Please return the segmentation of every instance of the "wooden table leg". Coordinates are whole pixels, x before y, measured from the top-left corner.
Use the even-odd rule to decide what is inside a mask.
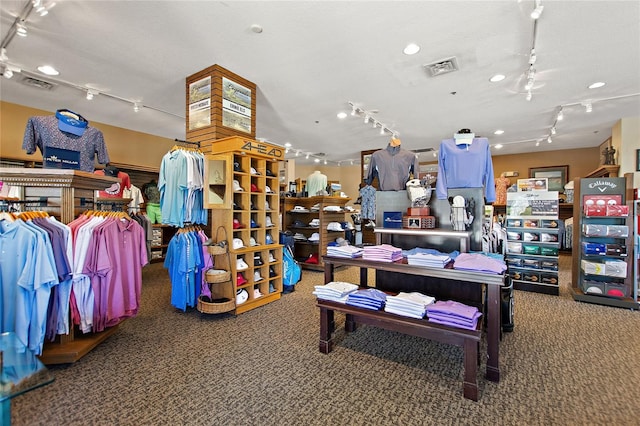
[[[478,342],[468,339],[464,343],[464,372],[463,394],[465,398],[470,399],[474,401],[478,401],[477,365],[478,351]]]
[[[346,314],[345,325],[345,332],[352,332],[356,330],[356,323],[352,314]]]
[[[487,310],[487,357],[486,378],[491,381],[499,382],[500,378],[499,359],[500,321],[500,297],[501,287],[497,285],[488,285]]]
[[[368,287],[368,269],[366,268],[360,268],[360,286],[363,287]]]
[[[332,334],[334,330],[335,326],[334,319],[334,311],[326,308],[320,307],[320,334],[319,349],[321,353],[327,354],[332,351],[333,342],[332,341]]]
[[[334,267],[333,263],[330,263],[326,261],[324,263],[324,283],[326,284],[333,281],[334,279]]]

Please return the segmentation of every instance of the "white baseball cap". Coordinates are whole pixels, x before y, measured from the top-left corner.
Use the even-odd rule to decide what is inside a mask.
[[[265,209],[266,211],[270,211],[271,210],[270,207],[269,203],[266,199],[265,201]]]
[[[258,288],[255,288],[254,291],[254,299],[258,298],[263,296],[263,295]]]
[[[237,270],[240,271],[248,269],[249,266],[248,265],[244,260],[243,258],[238,258],[237,261]]]
[[[269,252],[269,262],[271,263],[276,262],[276,260],[272,252]]]
[[[233,249],[238,249],[243,248],[245,247],[243,242],[242,239],[238,238],[234,238],[232,244]]]
[[[319,241],[320,237],[319,233],[315,232],[317,233],[313,233],[309,238],[308,241]]]
[[[251,167],[250,170],[250,174],[253,175],[261,175],[261,173],[257,171],[254,167]]]
[[[260,272],[256,270],[254,273],[254,282],[257,282],[263,280],[263,279],[260,274]]]
[[[249,296],[245,288],[238,290],[236,294],[236,304],[239,305],[247,301]]]
[[[265,186],[265,192],[268,193],[274,193],[269,186]]]
[[[267,227],[273,227],[274,225],[270,216],[266,216],[265,221],[266,228]]]
[[[238,180],[233,180],[233,190],[236,191],[244,191],[244,190],[240,185]]]
[[[254,237],[250,237],[250,246],[257,246],[259,245],[255,239]]]
[[[332,231],[343,231],[342,225],[338,222],[330,222],[327,226],[327,230]]]
[[[317,218],[313,219],[312,220],[309,224],[309,226],[315,227],[319,226],[320,222],[321,221]]]

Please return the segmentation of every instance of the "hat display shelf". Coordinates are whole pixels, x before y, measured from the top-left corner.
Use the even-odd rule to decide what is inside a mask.
[[[300,263],[303,268],[314,270],[324,270],[324,265],[322,261],[322,256],[326,255],[328,244],[339,238],[344,238],[346,232],[327,228],[330,223],[335,222],[341,223],[345,221],[345,206],[351,199],[347,197],[323,196],[315,196],[311,197],[288,197],[283,199],[283,227],[295,237],[293,250],[294,256]],[[338,206],[340,211],[324,211],[326,206]],[[313,235],[317,233],[319,238]]]
[[[212,270],[218,273],[205,272],[205,279],[211,292],[211,297],[207,301],[202,294],[197,301],[197,310],[204,314],[219,314],[234,311],[236,304],[236,295],[231,278],[231,266],[229,250],[229,242],[225,228],[220,225],[216,231],[215,242],[207,247],[207,251],[211,257],[213,266]]]
[[[277,148],[266,143],[239,137],[230,137],[211,142],[209,146],[216,156],[226,156],[228,162],[229,208],[211,208],[211,223],[214,228],[220,226],[226,230],[229,237],[230,277],[235,292],[245,290],[235,307],[235,314],[243,313],[279,299],[282,292],[282,245],[278,244],[279,228],[279,194],[271,191],[267,192],[266,188],[278,188],[278,160],[273,154]]]
[[[574,182],[574,215],[572,281],[572,298],[577,301],[624,308],[639,309],[637,290],[637,285],[634,281],[635,260],[634,245],[634,230],[633,173],[628,173],[623,177],[578,178]]]

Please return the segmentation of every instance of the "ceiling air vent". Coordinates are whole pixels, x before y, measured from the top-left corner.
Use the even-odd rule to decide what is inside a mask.
[[[456,71],[460,68],[458,68],[457,60],[455,57],[451,57],[433,63],[424,65],[426,71],[430,77],[434,77],[440,75]]]
[[[412,152],[417,153],[429,152],[434,151],[434,148],[430,147],[431,148],[427,148],[411,150]]]
[[[33,87],[44,90],[50,90],[55,89],[56,85],[52,83],[32,77],[24,76],[20,82],[25,85]]]

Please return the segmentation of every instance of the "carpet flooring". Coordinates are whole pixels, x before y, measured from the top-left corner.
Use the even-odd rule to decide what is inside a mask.
[[[561,296],[515,291],[515,330],[503,336],[500,348],[501,382],[493,383],[484,378],[485,360],[479,368],[479,402],[462,398],[462,349],[367,326],[345,336],[343,330],[344,316],[336,314],[337,328],[335,350],[326,356],[318,351],[319,315],[312,292],[314,285],[323,283],[323,273],[306,271],[295,291],[270,304],[241,315],[205,316],[194,310],[182,312],[170,307],[170,281],[161,264],[145,266],[142,305],[138,316],[123,323],[115,334],[75,364],[50,367],[56,378],[53,383],[12,400],[12,421],[14,425],[449,425],[640,425],[640,312],[577,302],[570,297],[570,256],[561,255]],[[336,271],[337,280],[358,282],[358,269],[349,268]]]

